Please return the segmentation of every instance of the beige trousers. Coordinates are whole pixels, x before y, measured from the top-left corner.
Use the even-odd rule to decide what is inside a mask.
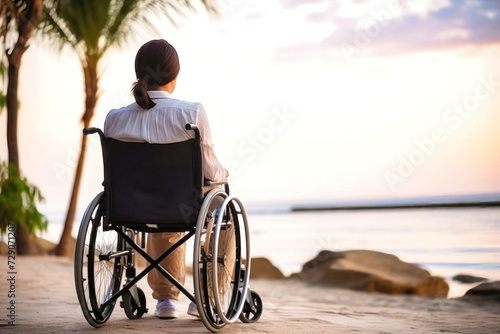
[[[170,281],[157,270],[154,269],[148,273],[148,283],[153,291],[152,295],[154,299],[159,300],[171,299],[178,300],[180,292]],[[147,248],[148,254],[155,260],[185,235],[185,232],[166,232],[164,233],[148,233]],[[185,257],[186,243],[184,243],[171,254],[164,259],[160,264],[174,277],[184,286],[185,280]],[[211,204],[209,210],[213,210],[222,204],[222,198],[216,198]],[[213,188],[204,189],[205,194]]]
[[[149,233],[148,236],[147,247],[148,253],[154,260],[160,256],[185,235],[185,232],[167,232],[163,233]],[[148,273],[148,283],[153,291],[152,295],[154,299],[159,300],[171,299],[178,300],[180,291],[167,279],[157,270],[154,269]],[[185,281],[185,257],[186,243],[184,243],[171,254],[164,259],[161,263],[161,265],[184,286]]]

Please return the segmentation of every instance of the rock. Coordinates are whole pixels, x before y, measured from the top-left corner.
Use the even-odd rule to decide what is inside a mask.
[[[44,255],[51,254],[57,245],[57,244],[54,243],[48,240],[38,237],[33,239],[33,243],[35,244],[38,254]],[[71,252],[71,256],[73,256],[74,252],[75,251]],[[74,249],[74,242],[72,242],[73,246],[72,246]]]
[[[53,250],[56,246],[56,244],[43,238],[30,236],[31,240],[31,241],[35,246],[34,248],[35,252],[36,253],[32,255],[47,255],[52,254]],[[8,252],[8,246],[5,242],[1,241],[0,242],[0,255],[6,255]],[[73,251],[70,256],[73,257]],[[74,244],[72,247],[74,248]]]
[[[496,281],[492,282],[482,283],[481,284],[467,291],[465,295],[460,299],[467,300],[477,299],[486,300],[490,300],[500,302],[500,281]]]
[[[458,281],[462,283],[476,283],[485,281],[489,280],[486,278],[469,275],[463,274],[457,274],[459,275],[455,275],[452,279],[456,281]]]
[[[311,283],[323,284],[355,290],[370,292],[379,292],[391,294],[405,294],[435,297],[446,297],[450,288],[443,278],[431,276],[429,272],[414,265],[402,261],[396,256],[379,252],[366,250],[353,250],[351,251],[339,252],[323,251],[318,254],[316,258],[304,264],[302,270],[297,276]]]
[[[251,267],[250,278],[253,279],[259,278],[266,279],[281,279],[285,277],[283,273],[276,267],[271,263],[271,261],[266,258],[260,257],[252,258],[251,263]]]

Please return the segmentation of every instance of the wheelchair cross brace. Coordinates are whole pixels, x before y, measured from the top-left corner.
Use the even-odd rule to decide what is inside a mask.
[[[150,263],[147,267],[108,300],[102,304],[98,313],[102,313],[106,307],[110,305],[114,302],[146,275],[155,268],[164,276],[188,298],[193,302],[196,303],[194,294],[190,292],[159,263],[163,260],[180,246],[188,240],[195,234],[195,230],[186,231],[189,232],[171,247],[155,260],[154,260],[133,241],[120,227],[113,225],[112,228],[114,230],[135,250],[147,261]],[[113,254],[109,254],[110,258]],[[121,256],[127,255],[126,253]]]

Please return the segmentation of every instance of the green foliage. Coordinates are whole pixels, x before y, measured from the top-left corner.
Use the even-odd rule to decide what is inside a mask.
[[[15,167],[7,162],[0,162],[0,235],[5,233],[9,222],[13,222],[17,225],[21,224],[27,226],[29,231],[33,235],[39,231],[43,231],[47,229],[48,221],[45,216],[40,213],[36,206],[36,202],[43,201],[43,197],[37,187],[30,184],[26,178],[19,176]]]

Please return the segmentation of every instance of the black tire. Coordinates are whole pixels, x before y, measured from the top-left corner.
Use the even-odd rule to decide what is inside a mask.
[[[245,302],[241,300],[239,290],[241,285],[247,290],[248,278],[242,268],[242,249],[248,249],[248,247],[245,230],[246,216],[244,223],[240,216],[241,212],[236,209],[236,203],[241,209],[241,204],[235,197],[227,197],[217,212],[216,223],[214,230],[212,257],[217,260],[211,262],[212,267],[207,274],[212,275],[212,292],[215,306],[218,315],[224,323],[229,324],[237,320]]]
[[[104,199],[104,193],[100,192],[88,206],[82,219],[76,243],[74,267],[75,285],[78,298],[81,307],[85,318],[89,324],[97,328],[103,325],[109,318],[114,308],[116,301],[101,310],[101,305],[104,303],[119,290],[120,286],[123,269],[118,258],[107,260],[100,259],[99,255],[122,249],[122,242],[118,235],[115,231],[103,231],[102,213],[101,204]]]
[[[248,300],[245,304],[241,314],[240,313],[239,319],[244,323],[250,323],[258,321],[262,314],[263,309],[263,305],[261,297],[254,291],[249,291],[251,300],[253,304],[252,306],[248,304]]]
[[[140,306],[137,305],[130,292],[130,291],[125,292],[122,297],[123,301],[123,305],[124,311],[126,315],[129,319],[138,319],[142,317],[147,311],[146,306],[146,297],[143,291],[139,288],[137,288],[138,296],[139,296]]]
[[[212,260],[210,246],[213,242],[213,238],[216,218],[216,211],[211,208],[213,202],[222,202],[227,196],[221,189],[214,189],[207,194],[200,210],[196,229],[193,260],[193,281],[197,308],[201,319],[206,328],[212,332],[216,333],[225,326],[225,323],[221,320],[216,311],[212,291],[212,275],[208,275],[212,268]]]

